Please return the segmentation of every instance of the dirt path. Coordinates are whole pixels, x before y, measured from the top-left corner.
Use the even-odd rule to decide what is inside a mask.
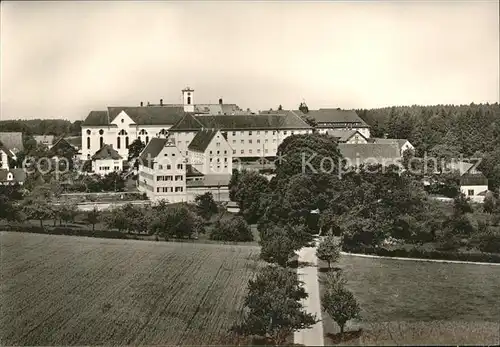
[[[298,252],[299,258],[299,262],[306,263],[304,267],[298,267],[298,273],[299,279],[303,281],[305,289],[309,296],[303,301],[305,309],[310,313],[316,314],[317,319],[322,320],[318,277],[316,251],[316,247],[304,247]],[[308,346],[323,346],[324,342],[323,323],[320,321],[311,328],[299,331],[294,333],[294,343],[301,344]]]

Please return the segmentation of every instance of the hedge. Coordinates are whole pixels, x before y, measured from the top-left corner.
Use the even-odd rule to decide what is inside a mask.
[[[408,250],[400,248],[391,250],[381,247],[362,246],[360,245],[352,247],[347,247],[344,244],[343,251],[353,253],[357,253],[381,256],[390,257],[413,258],[444,260],[464,261],[475,262],[500,263],[500,254],[496,253],[464,252],[455,252],[432,250],[430,251],[414,248]]]
[[[81,229],[77,229],[65,227],[55,227],[47,226],[43,228],[39,226],[8,225],[1,227],[7,231],[21,232],[32,233],[47,234],[56,235],[62,235],[81,236],[102,238],[121,239],[126,239],[131,238],[123,233],[115,230],[94,230],[96,231]]]

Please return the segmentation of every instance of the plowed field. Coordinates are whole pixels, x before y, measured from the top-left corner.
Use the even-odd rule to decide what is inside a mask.
[[[103,344],[132,345],[196,345],[219,344],[220,339],[230,326],[239,319],[247,283],[258,265],[258,247],[99,239],[81,237],[59,236],[2,232],[0,236],[1,258],[0,339],[1,345],[99,345]]]

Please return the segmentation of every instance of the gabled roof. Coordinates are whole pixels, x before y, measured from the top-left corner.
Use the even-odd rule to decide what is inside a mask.
[[[186,164],[186,177],[198,177],[205,176],[191,164]]]
[[[34,135],[33,137],[36,142],[37,140],[37,143],[47,143],[51,146],[54,141],[55,136],[53,135]]]
[[[396,164],[396,160],[401,160],[400,150],[396,144],[356,144],[340,143],[338,146],[339,150],[343,157],[349,160],[349,164],[356,166],[359,163],[373,164],[377,163],[384,164]],[[387,162],[391,160],[391,163]]]
[[[67,137],[64,139],[74,147],[77,149],[81,149],[82,147],[82,137],[80,136],[74,136],[70,137]]]
[[[136,124],[143,125],[169,125],[174,124],[180,120],[184,114],[184,110],[182,106],[172,105],[165,105],[161,106],[151,106],[129,107],[108,107],[108,111],[91,111],[83,123],[82,126],[90,126],[109,125],[123,110]]]
[[[14,158],[16,157],[14,153],[8,148],[0,142],[0,151],[6,152],[4,153],[10,158]]]
[[[26,174],[24,170],[24,169],[19,168],[17,169],[12,169],[8,170],[4,169],[0,169],[0,181],[4,182],[7,181],[7,176],[9,172],[12,173],[13,177],[13,181],[20,182],[20,183],[24,182],[26,178]]]
[[[316,121],[318,123],[318,127],[322,127],[321,123],[352,123],[360,127],[369,127],[357,114],[354,110],[345,110],[330,108],[322,108],[318,110],[310,110],[306,115],[313,117]]]
[[[399,148],[402,148],[405,143],[409,141],[406,139],[396,139],[378,138],[371,138],[371,142],[381,144],[389,144],[394,143],[398,144]]]
[[[180,130],[184,131],[189,130],[193,131],[194,130],[199,130],[203,128],[204,126],[193,114],[189,113],[187,113],[175,124],[167,131],[173,131]]]
[[[121,160],[122,158],[116,150],[112,148],[112,146],[108,144],[104,144],[92,157],[91,159],[94,160],[104,160],[106,159]]]
[[[236,104],[196,104],[194,105],[195,111],[195,113],[205,113],[211,115],[229,115],[239,113],[243,112],[242,111]]]
[[[23,150],[24,148],[23,143],[22,132],[0,132],[0,142],[14,153],[16,153]]]
[[[366,140],[367,140],[365,136],[358,131],[353,129],[354,130],[335,130],[328,132],[328,135],[338,138],[341,142],[345,142],[349,140],[350,138],[356,134],[358,134],[364,138]]]
[[[52,155],[56,155],[59,149],[64,149],[65,147],[71,149],[72,153],[74,153],[78,152],[78,149],[73,146],[68,140],[63,137],[60,137],[59,139],[55,141],[53,145],[50,147],[49,152]]]
[[[161,151],[166,145],[169,141],[169,139],[165,138],[152,138],[148,143],[144,149],[139,156],[139,159],[144,162],[149,159],[153,159],[156,158]]]
[[[258,130],[275,129],[310,129],[311,127],[297,116],[290,114],[274,114],[266,115],[260,114],[258,115],[241,115],[201,116],[196,116],[196,119],[202,123],[207,128],[215,128],[223,130],[241,130],[254,129]]]
[[[472,174],[466,173],[460,176],[460,185],[463,186],[482,186],[480,185],[488,186],[488,180],[485,175],[479,172],[478,173]]]
[[[117,117],[120,112],[124,111],[136,124],[145,125],[174,125],[184,114],[184,108],[180,106],[175,106],[166,105],[162,106],[131,107],[108,107],[109,117],[109,121],[112,122]]]
[[[103,125],[107,125],[109,124],[108,119],[108,112],[106,111],[91,111],[87,117],[82,124],[82,126],[90,126]]]
[[[205,151],[212,140],[215,136],[217,134],[218,130],[212,129],[203,129],[199,131],[198,131],[194,138],[193,139],[188,146],[188,150],[192,151],[201,152],[205,152]]]

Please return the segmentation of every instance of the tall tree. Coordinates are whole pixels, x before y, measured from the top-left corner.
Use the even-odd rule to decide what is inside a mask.
[[[295,331],[309,328],[317,322],[316,316],[307,313],[302,305],[301,300],[309,296],[302,286],[294,271],[274,266],[268,266],[259,270],[255,279],[249,281],[248,288],[248,292],[245,302],[246,312],[243,323],[233,326],[232,330],[242,336],[260,336],[268,339],[271,345],[283,345],[291,334]]]
[[[144,149],[146,145],[139,139],[136,139],[129,145],[128,150],[128,161],[138,157],[139,155]]]
[[[100,220],[101,212],[96,208],[98,207],[94,207],[93,209],[87,212],[85,216],[85,220],[87,223],[92,225],[92,230],[94,233],[95,229],[95,224],[97,224]]]

